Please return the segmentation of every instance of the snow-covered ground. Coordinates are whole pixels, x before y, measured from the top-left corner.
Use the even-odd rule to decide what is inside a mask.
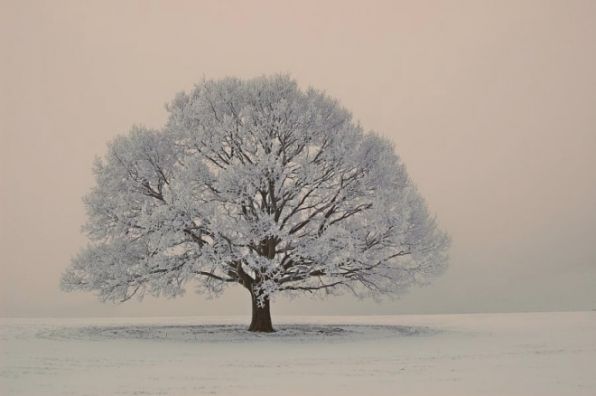
[[[252,334],[245,331],[247,317],[223,318],[45,319],[0,319],[0,394],[5,395],[277,395],[570,395],[596,395],[596,312],[557,313],[336,317],[274,317],[279,332],[270,335]]]

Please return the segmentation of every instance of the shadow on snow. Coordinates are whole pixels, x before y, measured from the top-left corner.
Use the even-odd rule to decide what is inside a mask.
[[[432,336],[440,331],[429,327],[393,325],[341,324],[281,324],[276,326],[276,333],[254,333],[247,330],[246,325],[233,324],[217,325],[210,325],[138,325],[104,326],[64,327],[38,332],[37,336],[41,338],[63,340],[119,340],[117,339],[192,342],[242,342],[275,340],[292,342],[329,341],[333,340],[342,341],[349,341],[357,339],[368,340],[392,337]]]

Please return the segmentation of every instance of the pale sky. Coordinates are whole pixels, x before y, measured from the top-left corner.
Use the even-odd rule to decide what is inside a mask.
[[[233,76],[247,78],[269,73],[290,73],[303,87],[314,86],[339,99],[365,127],[391,138],[430,207],[453,240],[449,272],[427,287],[415,290],[395,301],[359,301],[349,296],[321,301],[306,297],[290,301],[278,298],[271,307],[274,315],[436,313],[577,310],[596,309],[596,2],[592,1],[314,1],[219,1],[37,2],[1,0],[0,11],[0,316],[187,315],[246,314],[250,311],[249,294],[238,285],[215,301],[196,294],[190,286],[184,299],[131,301],[122,305],[100,304],[92,294],[60,292],[58,279],[73,255],[87,242],[79,229],[86,219],[81,198],[93,185],[91,166],[95,155],[102,155],[109,140],[136,124],[159,128],[168,117],[163,104],[199,80]]]

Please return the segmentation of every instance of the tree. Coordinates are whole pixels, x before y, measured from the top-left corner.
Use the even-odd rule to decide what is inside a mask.
[[[240,284],[250,292],[252,303],[251,331],[273,331],[270,313],[270,298],[279,293],[295,294],[301,292],[332,294],[347,290],[361,296],[399,292],[414,284],[424,283],[444,269],[447,259],[448,236],[439,229],[389,141],[373,133],[365,133],[337,101],[314,89],[303,91],[287,75],[244,80],[228,79],[200,82],[189,94],[180,93],[166,106],[170,117],[162,131],[138,127],[110,142],[105,160],[97,159],[94,170],[97,184],[85,199],[89,219],[84,229],[92,242],[74,258],[60,281],[63,289],[96,291],[100,300],[125,301],[136,295],[179,296],[189,281],[196,281],[197,290],[217,294],[230,284]]]

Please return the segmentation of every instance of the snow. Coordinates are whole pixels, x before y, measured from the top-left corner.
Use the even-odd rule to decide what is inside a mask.
[[[279,332],[272,334],[253,334],[246,331],[247,317],[151,318],[31,319],[0,318],[0,395],[197,395],[208,394],[231,395],[363,395],[596,395],[596,312],[570,312],[565,313],[369,316],[361,317],[274,317]]]

